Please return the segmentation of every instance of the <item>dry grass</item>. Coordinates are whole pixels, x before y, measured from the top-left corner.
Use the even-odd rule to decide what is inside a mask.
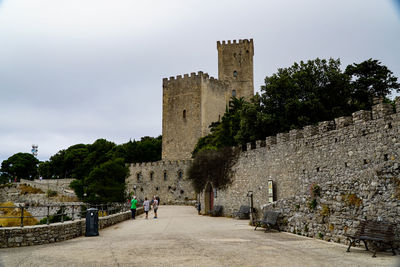
[[[42,194],[44,193],[41,189],[30,186],[25,184],[21,184],[19,187],[20,191],[20,195],[33,194]]]
[[[62,195],[60,195],[56,197],[56,201],[61,202],[78,202],[79,200],[76,196],[74,197]]]
[[[7,227],[20,226],[21,222],[20,215],[21,217],[21,210],[18,208],[11,208],[15,206],[14,203],[10,202],[6,202],[4,203],[0,203],[0,207],[4,207],[5,208],[0,208],[0,225],[3,227]],[[24,218],[23,221],[24,226],[32,225],[36,225],[39,221],[34,218]],[[28,217],[32,215],[24,209],[23,215],[24,217]],[[17,218],[3,218],[5,217],[19,217]]]

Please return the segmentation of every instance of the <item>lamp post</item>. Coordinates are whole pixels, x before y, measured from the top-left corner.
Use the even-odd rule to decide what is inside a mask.
[[[252,226],[254,223],[253,208],[253,191],[248,191],[247,196],[248,198],[249,196],[250,202],[250,219]]]

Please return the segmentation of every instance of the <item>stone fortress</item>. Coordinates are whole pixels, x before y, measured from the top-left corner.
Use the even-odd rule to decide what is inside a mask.
[[[129,194],[135,194],[141,199],[158,195],[163,203],[183,203],[197,198],[187,178],[187,171],[191,161],[191,154],[199,138],[209,134],[209,127],[211,123],[217,121],[223,116],[231,96],[242,97],[248,100],[254,95],[253,74],[253,60],[254,52],[253,39],[217,42],[218,58],[218,79],[211,77],[206,73],[201,72],[182,75],[163,79],[162,157],[162,161],[151,163],[131,164],[129,177],[126,181]]]
[[[208,127],[211,122],[216,121],[223,115],[227,103],[232,95],[249,99],[253,94],[253,39],[218,43],[218,80],[200,72],[163,80],[163,132],[162,161],[152,163],[130,164],[130,177],[126,180],[128,191],[141,198],[159,195],[163,204],[189,204],[191,200],[201,200],[202,214],[209,214],[214,205],[222,205],[224,215],[230,216],[242,205],[249,205],[250,199],[247,195],[252,194],[257,217],[261,217],[263,211],[270,209],[281,211],[281,229],[286,231],[336,242],[345,242],[345,232],[353,232],[361,219],[386,220],[400,225],[400,97],[395,100],[395,109],[389,104],[380,102],[373,106],[372,111],[358,111],[347,117],[343,117],[277,135],[249,144],[240,154],[237,162],[233,168],[233,182],[226,190],[220,190],[209,183],[200,195],[196,196],[187,177],[187,172],[191,162],[191,152],[199,138],[209,133]],[[313,196],[310,191],[316,184],[320,189],[319,196]]]

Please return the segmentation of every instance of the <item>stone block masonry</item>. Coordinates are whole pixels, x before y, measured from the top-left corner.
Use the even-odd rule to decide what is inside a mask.
[[[20,227],[10,227],[0,228],[0,248],[17,247],[39,245],[63,241],[84,235],[86,227],[85,219],[79,219],[81,220],[69,221],[62,223],[56,223],[48,225],[43,225]],[[99,230],[123,221],[131,219],[131,212],[127,211],[99,218]],[[143,208],[137,208],[137,215],[143,214]]]
[[[394,114],[392,105],[382,103],[373,107],[372,111],[357,111],[350,117],[343,117],[327,122],[322,122],[314,126],[308,126],[301,130],[295,130],[256,142],[256,146],[247,145],[248,150],[242,152],[236,164],[233,168],[234,173],[233,182],[226,190],[218,190],[217,195],[214,199],[214,205],[222,205],[226,215],[230,215],[242,205],[249,204],[248,191],[253,191],[254,203],[260,217],[265,209],[281,210],[283,230],[309,236],[317,237],[337,242],[344,242],[344,233],[354,231],[359,221],[363,219],[386,220],[400,225],[400,109]],[[270,179],[274,185],[274,202],[270,204],[267,185]],[[318,195],[313,196],[311,189],[315,184],[321,188]],[[400,106],[400,99],[396,99],[396,107]],[[201,195],[204,206],[205,192]]]
[[[182,160],[178,161],[163,161],[144,163],[131,164],[129,168],[130,170],[130,175],[126,180],[126,185],[128,194],[131,195],[135,194],[138,198],[142,200],[146,197],[150,199],[155,195],[160,197],[161,204],[183,204],[185,205],[192,204],[196,197],[190,180],[188,180],[188,169],[191,164],[192,160]]]

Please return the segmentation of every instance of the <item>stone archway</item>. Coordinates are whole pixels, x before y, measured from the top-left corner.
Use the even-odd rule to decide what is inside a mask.
[[[208,183],[205,189],[204,208],[204,213],[206,214],[210,214],[213,208],[214,196],[213,188],[211,184],[212,183]]]

